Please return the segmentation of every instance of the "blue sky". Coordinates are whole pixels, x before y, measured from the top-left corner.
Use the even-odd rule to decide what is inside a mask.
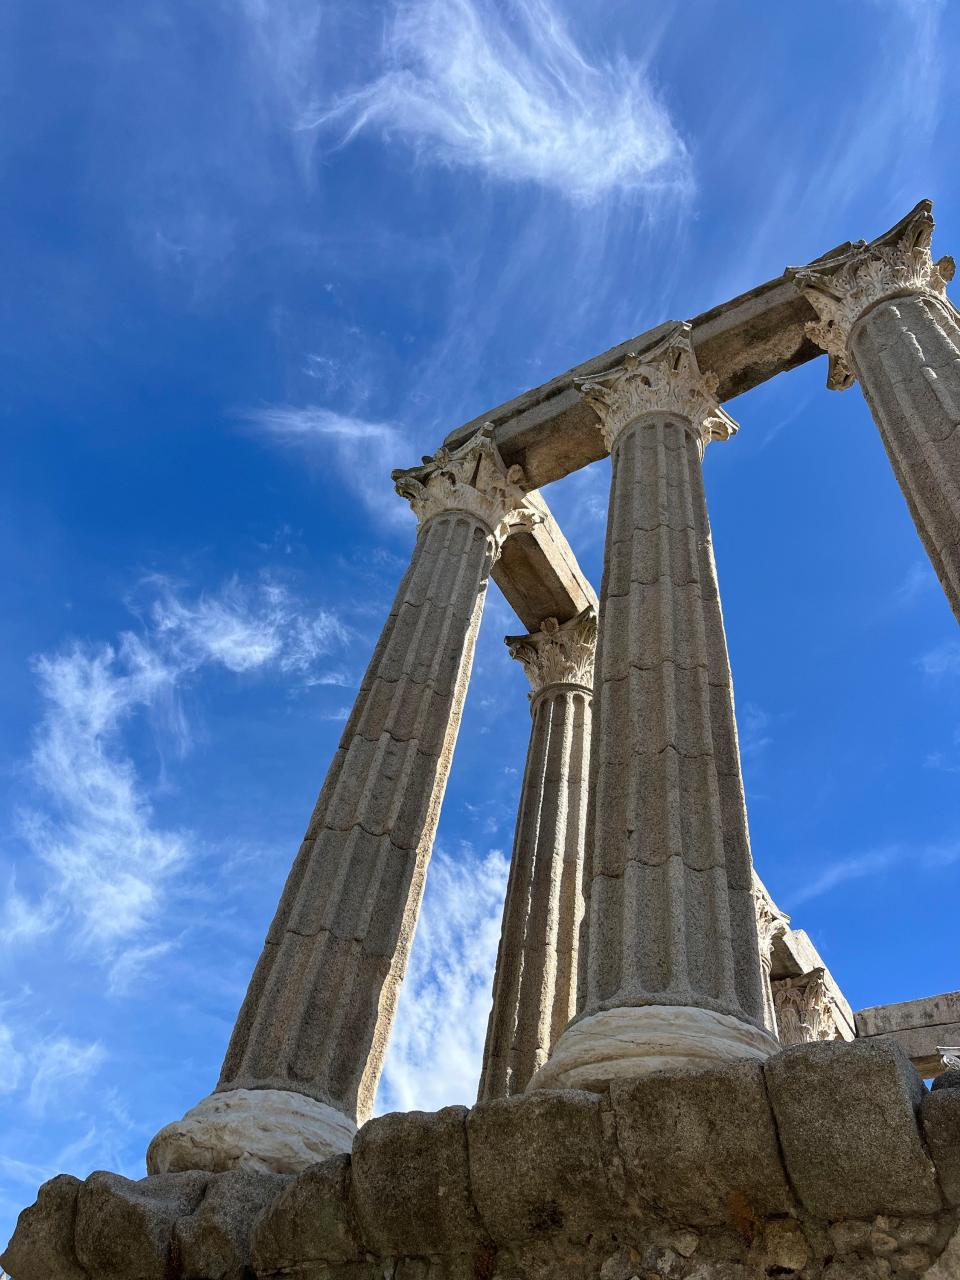
[[[689,317],[847,239],[879,234],[924,196],[935,199],[937,253],[960,253],[960,129],[947,75],[960,58],[959,10],[937,0],[810,0],[808,4],[538,0],[233,0],[75,3],[13,0],[0,11],[3,293],[0,303],[0,560],[3,576],[0,897],[0,1238],[45,1177],[103,1167],[140,1177],[148,1138],[209,1091],[279,891],[412,543],[415,523],[388,481],[464,420],[663,319]],[[858,390],[828,394],[821,360],[729,403],[741,433],[707,452],[706,476],[736,688],[756,866],[777,899],[810,932],[855,1008],[954,988],[960,867],[960,643]],[[501,643],[517,622],[492,588],[416,945],[379,1101],[381,1109],[472,1101],[475,1091],[528,718],[524,677]],[[599,587],[608,469],[601,463],[544,491],[585,568]]]

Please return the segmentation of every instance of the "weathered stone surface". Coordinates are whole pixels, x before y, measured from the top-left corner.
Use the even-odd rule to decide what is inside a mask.
[[[955,614],[960,619],[960,463],[955,430],[960,422],[960,327],[957,313],[946,297],[946,283],[953,278],[955,263],[945,257],[934,263],[930,251],[933,223],[930,202],[922,202],[889,233],[866,246],[860,246],[828,270],[800,270],[794,277],[820,317],[808,332],[830,355],[830,386],[841,389],[859,380],[919,534]]]
[[[596,670],[578,998],[578,1019],[642,1005],[707,1009],[744,1023],[756,1051],[772,1052],[777,1042],[762,1027],[764,1004],[751,863],[727,654],[702,476],[702,450],[710,439],[727,439],[737,427],[716,402],[716,381],[699,373],[686,326],[674,326],[655,349],[583,384],[613,458]],[[629,1038],[631,1075],[659,1066],[656,1048],[645,1065],[642,1018]],[[548,1087],[586,1083],[574,1076],[549,1071],[537,1081]],[[575,1026],[556,1043],[557,1056]]]
[[[433,1115],[393,1116],[369,1125],[372,1177],[354,1183],[351,1157],[338,1156],[289,1179],[242,1174],[160,1176],[136,1183],[95,1173],[82,1188],[71,1178],[51,1183],[21,1220],[5,1259],[14,1280],[257,1280],[665,1280],[767,1280],[774,1275],[800,1280],[931,1277],[956,1280],[960,1207],[910,1215],[872,1213],[859,1218],[818,1217],[791,1201],[771,1148],[777,1146],[755,1067],[740,1063],[724,1070],[645,1078],[617,1087],[615,1101],[572,1091],[538,1093],[479,1105],[467,1118],[455,1108]],[[898,1135],[895,1127],[878,1180],[893,1186],[911,1160],[917,1134]],[[839,1171],[827,1149],[816,1177],[835,1191]],[[856,1103],[864,1090],[861,1077],[844,1082]],[[93,1221],[77,1220],[76,1203],[83,1200]],[[87,1253],[74,1255],[75,1234]]]
[[[771,986],[779,1040],[783,1047],[804,1043],[840,1039],[853,1040],[853,1032],[832,997],[826,970],[819,967],[798,977],[784,977],[772,981]]]
[[[174,1228],[174,1246],[183,1280],[244,1280],[251,1261],[251,1232],[257,1217],[281,1192],[290,1179],[272,1174],[232,1171],[210,1178],[201,1202],[193,1213],[176,1221]]]
[[[239,1168],[252,1173],[292,1174],[335,1151],[348,1149],[357,1127],[337,1110],[291,1090],[237,1090],[212,1094],[187,1113],[182,1120],[161,1130],[151,1141],[147,1154],[147,1169],[152,1174],[200,1170],[217,1173]]]
[[[944,1069],[939,1047],[960,1043],[960,992],[947,992],[915,1000],[867,1008],[856,1013],[857,1035],[863,1038],[875,1036],[889,1036],[897,1041],[923,1077],[936,1075]]]
[[[302,1094],[358,1123],[369,1117],[421,902],[427,868],[462,711],[489,574],[504,539],[515,529],[532,527],[542,516],[527,503],[518,468],[506,469],[484,430],[457,452],[441,450],[423,465],[394,475],[398,490],[410,501],[421,522],[410,568],[402,581],[288,880],[232,1035],[216,1093],[267,1090]],[[175,1168],[196,1160],[196,1127],[189,1121],[167,1126],[163,1134],[164,1167]],[[317,1126],[318,1142],[304,1150],[301,1167],[345,1147],[342,1128]],[[258,1166],[289,1172],[291,1143],[277,1131],[275,1159],[265,1141],[257,1150]],[[203,1136],[204,1155],[217,1147],[207,1122]],[[247,1158],[241,1144],[232,1160],[241,1167]],[[300,1124],[291,1118],[289,1130],[298,1136]]]
[[[0,1266],[15,1280],[87,1280],[86,1274],[77,1261],[74,1244],[77,1201],[81,1183],[71,1175],[60,1175],[40,1187],[35,1204],[24,1210],[19,1216],[15,1232],[6,1250],[0,1257]]]
[[[371,1251],[383,1255],[410,1254],[471,1253],[485,1238],[470,1192],[466,1130],[466,1107],[447,1107],[435,1113],[415,1112],[390,1114],[370,1120],[358,1133],[352,1152],[352,1175],[354,1203],[364,1245]]]
[[[794,1206],[782,1166],[773,1117],[765,1091],[762,1066],[752,1061],[699,1071],[659,1072],[610,1087],[618,1140],[627,1177],[640,1205],[650,1212],[692,1225],[743,1228],[772,1215],[790,1213]]]
[[[608,1175],[611,1153],[604,1145],[601,1101],[596,1095],[570,1090],[538,1093],[479,1104],[466,1117],[472,1194],[484,1227],[495,1243],[505,1245],[553,1233],[588,1234],[623,1209]]]
[[[960,1273],[960,1229],[952,1237],[939,1259],[924,1274],[923,1280],[956,1280]]]
[[[591,608],[562,626],[550,618],[536,635],[506,638],[512,656],[522,662],[532,685],[532,728],[522,785],[478,1095],[481,1100],[521,1093],[544,1062],[553,1044],[575,1012],[578,936],[583,904],[581,886],[586,820],[596,615]]]
[[[270,1276],[285,1269],[310,1263],[337,1265],[360,1261],[362,1253],[351,1205],[351,1156],[342,1154],[309,1168],[288,1184],[256,1224],[251,1247],[253,1264],[258,1276]]]
[[[487,421],[495,423],[495,439],[504,460],[523,465],[530,484],[542,487],[604,456],[604,444],[595,434],[593,417],[577,391],[577,383],[618,366],[628,354],[645,352],[655,346],[675,323],[667,322],[583,362],[546,383],[488,411],[448,434],[445,444],[455,448]],[[821,348],[807,336],[805,326],[817,317],[813,308],[788,279],[776,277],[691,319],[691,340],[701,369],[718,374],[718,398],[724,402],[781,373],[820,356]],[[848,252],[853,246],[846,242],[815,261],[823,262]]]
[[[826,987],[832,1017],[842,1038],[846,1040],[852,1039],[856,1036],[854,1014],[847,1000],[823,959],[806,932],[802,929],[790,928],[775,935],[771,947],[771,979],[776,980],[801,977],[819,969],[823,971],[823,982]]]
[[[942,1206],[934,1169],[921,1141],[915,1116],[924,1094],[923,1083],[900,1049],[888,1042],[864,1043],[853,1041],[798,1045],[768,1059],[764,1071],[790,1179],[806,1211],[826,1218],[863,1217],[876,1213],[931,1214]]]
[[[167,1174],[131,1181],[113,1173],[99,1172],[91,1175],[81,1186],[77,1199],[76,1256],[81,1265],[95,1280],[168,1280],[174,1265],[173,1234],[175,1222],[197,1210],[207,1185],[208,1175],[200,1173]]]
[[[505,541],[500,556],[494,565],[491,576],[528,631],[534,632],[546,618],[555,617],[562,623],[570,620],[587,608],[597,606],[596,593],[580,567],[572,550],[540,493],[532,490],[526,499],[543,517],[531,530],[518,531]]]
[[[949,1203],[960,1206],[960,1088],[947,1088],[929,1092],[922,1100],[921,1115],[924,1137],[934,1161],[943,1191]]]

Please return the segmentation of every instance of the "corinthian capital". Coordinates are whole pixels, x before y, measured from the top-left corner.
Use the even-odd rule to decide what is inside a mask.
[[[555,617],[543,621],[539,632],[522,636],[504,638],[511,656],[521,662],[532,686],[531,699],[551,684],[572,684],[592,688],[597,630],[597,618],[594,609],[589,606],[573,619],[561,625]]]
[[[774,1004],[780,1041],[784,1047],[799,1044],[842,1038],[832,1011],[832,1004],[826,984],[824,970],[819,967],[806,974],[777,980],[772,984]]]
[[[875,304],[887,298],[924,292],[944,299],[947,282],[953,278],[956,263],[948,255],[934,262],[929,248],[934,227],[931,202],[923,201],[895,227],[869,244],[860,240],[848,253],[807,268],[788,268],[786,273],[813,306],[818,318],[805,326],[808,336],[830,356],[827,384],[830,389],[845,390],[856,380],[847,357],[849,334],[860,317]]]
[[[422,465],[408,469],[393,470],[392,475],[397,493],[408,500],[421,525],[434,516],[447,512],[464,512],[484,524],[492,536],[498,551],[507,535],[519,529],[529,529],[542,520],[542,515],[532,507],[522,486],[524,474],[520,465],[506,467],[494,442],[492,424],[487,424],[460,447],[453,450],[442,447],[431,457],[424,457]]]
[[[600,428],[608,449],[612,450],[622,432],[639,419],[650,414],[665,414],[681,417],[705,446],[712,439],[728,439],[738,428],[737,424],[720,406],[716,397],[718,380],[714,373],[701,373],[690,340],[691,325],[679,322],[663,340],[647,352],[628,355],[620,365],[607,373],[582,381],[578,384],[583,395],[592,404],[600,419]]]

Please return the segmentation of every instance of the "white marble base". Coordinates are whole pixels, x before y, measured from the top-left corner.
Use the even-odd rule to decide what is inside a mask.
[[[562,1088],[602,1089],[613,1080],[635,1078],[653,1071],[716,1065],[720,1062],[746,1058],[762,1059],[779,1050],[779,1044],[771,1034],[731,1016],[695,1007],[651,1005],[604,1010],[566,1028],[553,1048],[550,1058],[531,1080],[527,1090]]]
[[[196,1170],[218,1172],[239,1169],[257,1172],[296,1173],[334,1154],[350,1150],[357,1125],[333,1107],[291,1091],[238,1089],[209,1095],[179,1121],[166,1126],[151,1141],[147,1155],[147,1169],[150,1174]]]

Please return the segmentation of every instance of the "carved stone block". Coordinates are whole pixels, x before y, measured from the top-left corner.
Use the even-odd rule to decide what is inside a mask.
[[[612,1084],[611,1091],[619,1148],[623,1157],[628,1183],[643,1209],[692,1225],[733,1227],[744,1220],[792,1212],[793,1202],[782,1166],[773,1119],[759,1062],[744,1062],[698,1071],[657,1072],[626,1084]]]
[[[476,1105],[467,1118],[471,1181],[476,1204],[485,1228],[497,1244],[542,1236],[546,1230],[591,1232],[605,1213],[614,1212],[614,1198],[607,1172],[610,1158],[603,1145],[600,1097],[573,1089],[529,1094]]]
[[[834,1042],[793,1046],[770,1058],[763,1067],[790,1179],[806,1211],[825,1218],[864,1217],[881,1213],[934,1213],[942,1206],[935,1171],[921,1140],[915,1116],[924,1094],[922,1081],[897,1045]]]
[[[353,1198],[364,1244],[372,1251],[382,1254],[428,1254],[472,1252],[485,1237],[470,1194],[464,1107],[448,1107],[436,1112],[393,1113],[370,1120],[357,1134],[352,1153]]]

